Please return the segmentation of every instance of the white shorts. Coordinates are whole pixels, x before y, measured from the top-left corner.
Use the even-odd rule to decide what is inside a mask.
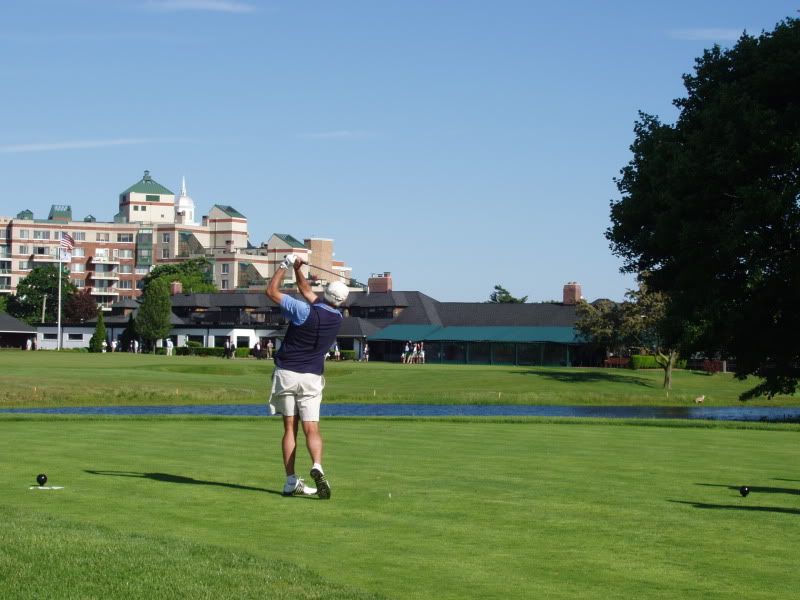
[[[323,376],[310,373],[299,373],[275,367],[273,375],[269,403],[271,415],[279,414],[286,416],[295,416],[299,413],[301,421],[319,421],[320,407],[325,381]]]

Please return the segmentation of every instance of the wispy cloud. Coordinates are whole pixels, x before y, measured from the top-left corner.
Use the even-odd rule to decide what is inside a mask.
[[[254,5],[234,0],[149,0],[145,3],[145,7],[150,10],[165,12],[192,11],[203,11],[233,13],[251,13],[257,9]]]
[[[727,41],[735,41],[739,39],[742,34],[742,30],[736,29],[714,28],[690,28],[686,29],[680,29],[670,30],[668,33],[671,38],[681,40],[716,42]]]
[[[10,154],[15,153],[46,152],[51,151],[76,150],[91,149],[119,146],[174,142],[183,141],[176,138],[120,138],[118,139],[96,140],[74,140],[58,142],[32,143],[0,146],[0,153]]]
[[[301,133],[298,137],[306,139],[329,140],[358,139],[362,139],[374,136],[373,132],[350,130],[335,130],[333,131],[313,132],[305,133]]]

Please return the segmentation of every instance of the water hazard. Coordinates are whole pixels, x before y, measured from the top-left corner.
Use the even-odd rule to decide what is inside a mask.
[[[519,416],[665,419],[697,419],[731,421],[779,422],[800,422],[800,407],[766,407],[754,406],[732,407],[653,407],[623,406],[487,405],[419,405],[397,404],[349,404],[323,403],[321,413],[325,417],[442,417],[462,416],[475,417],[496,417]],[[223,405],[133,406],[0,409],[0,414],[46,414],[128,416],[139,415],[191,415],[268,417],[269,413],[265,404],[230,404]]]

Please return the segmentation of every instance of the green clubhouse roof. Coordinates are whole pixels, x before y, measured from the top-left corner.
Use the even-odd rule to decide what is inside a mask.
[[[407,325],[396,324],[388,326],[376,334],[370,336],[369,340],[404,341],[455,341],[528,343],[541,342],[549,342],[570,344],[579,342],[575,330],[571,327],[495,326],[454,326],[442,327],[434,325]]]

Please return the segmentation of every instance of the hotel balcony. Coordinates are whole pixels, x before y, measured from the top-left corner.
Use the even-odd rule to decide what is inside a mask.
[[[58,263],[58,258],[56,255],[46,254],[34,254],[33,257],[34,262],[39,263]]]
[[[87,272],[87,277],[96,280],[118,280],[120,279],[119,275],[117,271],[113,270],[114,271],[91,271]]]
[[[95,296],[119,296],[119,290],[115,287],[109,287],[103,288],[91,287],[90,295]]]
[[[105,255],[95,255],[91,257],[92,263],[97,264],[111,264],[116,265],[120,264],[119,258],[115,258]]]

